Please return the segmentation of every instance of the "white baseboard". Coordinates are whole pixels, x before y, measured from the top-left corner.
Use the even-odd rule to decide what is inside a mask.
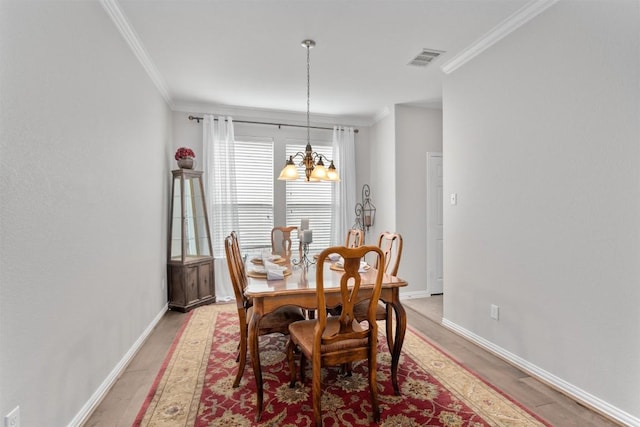
[[[166,304],[123,357],[106,378],[68,425],[68,427],[79,427],[86,421],[114,384],[120,375],[126,368],[152,331],[164,315],[168,309],[168,304]]]
[[[430,297],[430,294],[429,294],[425,291],[401,292],[403,291],[400,292],[400,299],[410,299],[419,298]]]
[[[598,412],[629,427],[640,427],[640,419],[573,385],[518,356],[444,318],[442,318],[442,325],[492,353],[514,365],[533,376]]]

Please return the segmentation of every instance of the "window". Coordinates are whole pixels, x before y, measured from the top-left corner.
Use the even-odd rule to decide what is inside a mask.
[[[333,184],[328,182],[276,181],[286,158],[298,152],[304,152],[306,141],[303,130],[291,128],[275,129],[271,126],[261,129],[255,126],[238,125],[235,135],[236,183],[239,222],[237,231],[243,253],[271,246],[271,229],[275,226],[300,226],[301,218],[309,218],[314,240],[309,250],[313,252],[318,252],[330,244],[331,218],[331,208]],[[313,151],[332,157],[331,137],[327,138],[327,132],[322,131],[312,138]],[[293,233],[294,247],[297,253],[298,235]],[[300,166],[299,173],[304,177],[304,170]],[[294,160],[299,163],[300,157]]]
[[[310,218],[310,227],[313,231],[313,242],[309,248],[310,252],[319,252],[330,245],[331,233],[331,210],[333,183],[329,182],[308,182],[301,179],[294,181],[286,181],[286,224],[290,226],[300,226],[301,218]],[[286,144],[286,151],[287,157],[298,152],[304,152],[306,144]],[[313,151],[331,158],[332,154],[332,146],[313,145]],[[298,167],[299,174],[303,177],[305,173],[303,167]]]
[[[257,138],[241,137],[243,140],[235,139],[235,156],[237,193],[239,224],[239,238],[243,248],[271,247],[271,230],[274,225],[274,144],[271,138]]]

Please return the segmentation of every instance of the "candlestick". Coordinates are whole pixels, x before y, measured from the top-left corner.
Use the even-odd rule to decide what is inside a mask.
[[[309,244],[301,241],[300,246],[300,259],[292,259],[291,261],[293,265],[301,266],[306,269],[311,265],[315,264],[316,261],[309,258],[308,256]],[[309,229],[304,231],[310,231]]]
[[[301,241],[302,243],[306,243],[307,244],[312,243],[312,230],[303,230],[302,232]]]

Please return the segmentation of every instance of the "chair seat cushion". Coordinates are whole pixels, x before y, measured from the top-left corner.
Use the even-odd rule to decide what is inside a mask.
[[[359,321],[366,320],[369,303],[369,299],[358,303],[354,305],[354,317]],[[387,315],[386,314],[386,306],[383,302],[379,302],[376,308],[376,320],[386,320]]]
[[[296,322],[289,325],[289,331],[291,338],[301,349],[307,355],[311,354],[313,348],[314,334],[314,329],[318,320],[314,319]],[[321,353],[335,352],[337,351],[360,347],[366,347],[368,344],[368,338],[362,338],[360,339],[348,339],[329,344],[321,345]],[[340,324],[338,317],[327,317],[327,324],[323,337],[330,337],[339,331]],[[353,331],[360,332],[366,330],[357,321],[353,321]]]
[[[305,316],[300,308],[291,306],[286,306],[280,308],[275,311],[263,316],[260,320],[260,334],[275,332],[280,332],[284,334],[288,334],[288,325],[293,322],[304,320]],[[253,315],[253,307],[250,307],[247,312],[247,318],[251,319]]]

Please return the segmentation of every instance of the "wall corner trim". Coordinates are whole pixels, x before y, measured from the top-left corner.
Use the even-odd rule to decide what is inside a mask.
[[[503,21],[479,39],[474,42],[451,59],[442,65],[441,69],[446,75],[451,73],[487,49],[556,3],[559,0],[532,0],[512,15]]]
[[[640,427],[640,419],[587,392],[549,372],[514,354],[499,346],[443,317],[441,325],[492,353],[554,388],[566,394],[581,403],[599,413],[624,425],[632,427]]]
[[[112,20],[138,60],[141,64],[162,96],[170,107],[173,108],[173,101],[168,90],[164,79],[151,59],[145,48],[134,29],[129,23],[117,0],[100,0],[100,3]]]

